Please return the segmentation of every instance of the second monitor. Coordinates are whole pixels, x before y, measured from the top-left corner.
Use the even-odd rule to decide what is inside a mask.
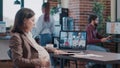
[[[109,34],[120,34],[120,22],[107,22],[106,25],[106,33]]]

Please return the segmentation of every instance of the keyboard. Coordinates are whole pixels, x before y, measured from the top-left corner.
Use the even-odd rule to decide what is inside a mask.
[[[120,38],[113,38],[109,41],[114,42],[120,42]]]

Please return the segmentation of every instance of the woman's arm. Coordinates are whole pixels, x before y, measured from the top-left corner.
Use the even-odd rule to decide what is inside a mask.
[[[57,48],[49,47],[44,47],[47,51],[51,53],[52,52],[53,53],[56,49],[57,51]]]
[[[33,67],[37,65],[41,66],[40,65],[41,61],[39,58],[32,59],[30,58],[24,58],[23,55],[24,57],[23,52],[23,47],[22,43],[23,43],[19,35],[13,35],[10,40],[10,46],[12,53],[12,59],[15,64],[20,67]]]
[[[51,52],[55,54],[60,54],[67,53],[63,51],[53,47],[45,47],[46,50],[51,53]]]

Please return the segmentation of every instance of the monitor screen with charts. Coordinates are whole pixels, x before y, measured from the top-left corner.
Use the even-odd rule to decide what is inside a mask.
[[[86,32],[84,31],[61,31],[60,34],[60,38],[59,42],[60,40],[59,44],[59,48],[62,49],[82,49],[82,50],[86,49],[86,38],[87,40],[86,36]]]
[[[120,22],[107,22],[106,25],[106,33],[109,34],[120,34]]]
[[[0,21],[0,33],[5,33],[6,31],[6,23],[4,21]]]

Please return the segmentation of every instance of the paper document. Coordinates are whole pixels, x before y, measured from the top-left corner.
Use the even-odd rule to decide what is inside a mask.
[[[104,57],[102,55],[90,54],[75,54],[74,57]]]

